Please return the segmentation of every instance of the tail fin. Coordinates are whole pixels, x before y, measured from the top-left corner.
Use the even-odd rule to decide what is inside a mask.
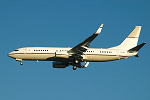
[[[128,36],[119,46],[113,47],[109,49],[117,49],[128,50],[136,46],[137,46],[138,41],[141,29],[141,26],[135,26],[135,28]]]

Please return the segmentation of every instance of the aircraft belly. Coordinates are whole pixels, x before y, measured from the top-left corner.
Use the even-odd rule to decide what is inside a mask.
[[[119,58],[119,56],[115,55],[86,55],[83,57],[85,61],[94,62],[102,62],[109,61],[118,60]]]
[[[21,55],[17,55],[17,59],[18,58],[25,60],[46,60],[47,58],[54,57],[54,54],[23,54]]]
[[[44,60],[49,61],[53,61],[61,59],[61,60],[64,59],[68,59],[68,55],[57,55],[57,56],[54,54],[15,54],[17,55],[13,55],[13,58],[17,59],[28,60],[39,60],[46,61]]]

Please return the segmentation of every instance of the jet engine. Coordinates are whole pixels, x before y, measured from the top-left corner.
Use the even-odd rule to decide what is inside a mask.
[[[66,67],[70,65],[68,63],[60,62],[53,62],[53,68],[66,68]]]

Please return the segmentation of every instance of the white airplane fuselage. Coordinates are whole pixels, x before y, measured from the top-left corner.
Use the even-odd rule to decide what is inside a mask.
[[[69,59],[68,51],[72,48],[67,48],[45,47],[26,47],[24,48],[20,48],[8,54],[8,56],[9,56],[16,59],[17,60],[21,60],[19,59],[26,60],[31,60],[48,61],[57,61],[61,60],[61,62],[64,58],[64,62],[68,62],[72,60],[71,58]],[[129,53],[125,50],[118,50],[106,49],[90,48],[83,54],[83,61],[92,62],[101,62],[117,60],[127,58],[133,56],[137,54],[137,52],[135,53]]]
[[[10,57],[16,59],[16,61],[20,61],[21,63],[19,64],[23,65],[23,60],[28,60],[47,61],[54,61],[53,64],[53,68],[65,68],[70,65],[74,66],[73,67],[73,70],[76,70],[77,66],[79,68],[86,68],[89,64],[89,62],[101,62],[112,61],[131,57],[132,56],[138,57],[138,51],[147,43],[143,43],[139,45],[137,45],[141,29],[141,26],[135,26],[135,28],[121,44],[117,46],[105,49],[95,48],[88,48],[90,47],[90,43],[99,35],[102,29],[103,25],[102,23],[101,25],[96,32],[79,44],[72,48],[46,47],[26,47],[17,49],[7,55]],[[83,65],[81,64],[81,62],[85,62],[87,64]]]

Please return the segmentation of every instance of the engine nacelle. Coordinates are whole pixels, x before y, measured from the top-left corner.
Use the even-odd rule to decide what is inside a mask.
[[[65,68],[69,65],[67,63],[61,62],[53,62],[53,68]]]
[[[67,52],[68,51],[63,51],[65,52],[55,52],[55,57],[58,58],[56,57],[63,58],[69,58],[69,56]]]

